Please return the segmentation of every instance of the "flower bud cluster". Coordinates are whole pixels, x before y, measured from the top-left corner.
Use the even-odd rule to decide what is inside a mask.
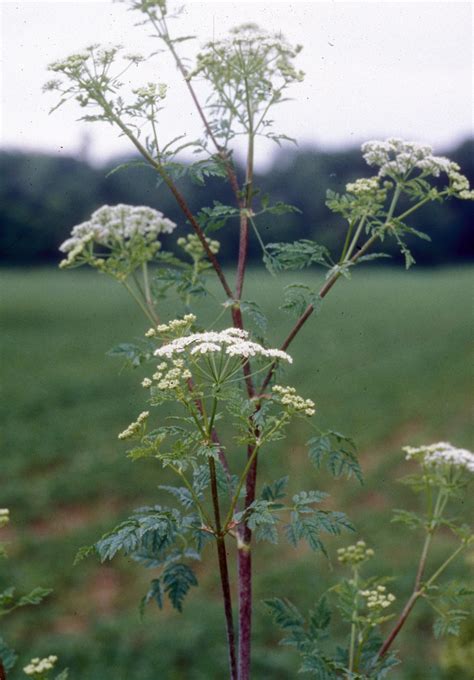
[[[54,655],[50,655],[49,657],[43,658],[41,659],[37,657],[31,660],[29,664],[23,668],[24,673],[29,676],[40,675],[45,673],[53,669],[58,659],[58,657]]]
[[[386,181],[381,187],[379,176],[369,178],[362,178],[358,179],[353,182],[346,184],[346,192],[353,195],[357,199],[365,204],[368,200],[373,203],[383,204],[387,195],[387,190],[392,184]]]
[[[460,173],[460,166],[446,157],[434,156],[432,147],[414,142],[408,142],[393,137],[384,141],[369,141],[362,145],[363,157],[370,166],[379,166],[379,177],[385,176],[406,177],[411,171],[419,170],[424,177],[429,176],[438,177],[443,173],[447,175],[450,182],[450,191],[459,198],[469,200],[474,198],[474,191],[470,189],[468,178]]]
[[[474,200],[474,189],[470,189],[469,179],[463,175],[459,172],[455,170],[448,173],[450,181],[450,189],[460,198],[466,200]],[[459,169],[459,166],[456,167]]]
[[[403,447],[403,451],[405,451],[407,460],[414,459],[423,464],[434,467],[446,465],[450,465],[464,469],[469,472],[474,472],[474,453],[467,450],[457,448],[448,442],[439,442],[428,445],[423,445],[419,447],[413,447],[409,446]]]
[[[107,259],[117,253],[123,260],[125,251],[132,259],[140,249],[140,260],[144,262],[152,258],[161,245],[156,239],[161,234],[169,234],[176,228],[176,224],[164,217],[161,212],[145,206],[134,206],[119,204],[115,206],[104,205],[94,212],[89,220],[73,227],[70,238],[63,242],[59,251],[69,254],[60,264],[62,268],[86,262],[101,269],[107,268]],[[94,245],[102,249],[99,254],[94,253]]]
[[[9,523],[10,519],[10,514],[9,509],[4,508],[0,508],[0,528],[4,526]]]
[[[79,53],[74,53],[61,60],[58,60],[49,64],[48,69],[53,72],[63,72],[67,74],[73,74],[80,73],[90,56],[89,52],[84,51]]]
[[[182,319],[176,319],[172,320],[166,324],[160,324],[155,328],[151,328],[144,334],[148,338],[152,338],[161,335],[168,336],[174,336],[179,335],[184,331],[190,328],[196,320],[196,316],[191,313],[185,315]]]
[[[386,586],[380,585],[375,588],[377,589],[359,591],[359,594],[366,599],[367,608],[374,610],[379,610],[384,609],[391,605],[396,599],[394,595],[386,592]]]
[[[145,57],[142,55],[138,53],[128,53],[123,55],[124,59],[131,62],[135,64],[145,61]]]
[[[125,440],[133,438],[139,434],[143,431],[144,425],[149,416],[149,411],[144,411],[139,414],[136,421],[132,422],[127,428],[118,435],[118,439]]]
[[[287,408],[290,412],[298,412],[308,416],[313,416],[315,413],[315,403],[310,399],[305,399],[298,395],[297,394],[295,388],[288,386],[275,385],[272,389],[275,400],[277,401]]]
[[[338,561],[344,564],[356,565],[366,561],[374,556],[374,550],[366,547],[365,541],[361,540],[354,545],[349,546],[346,548],[341,548],[337,550],[338,557]]]
[[[193,260],[198,261],[204,258],[206,253],[204,247],[199,238],[196,234],[191,234],[186,237],[182,237],[177,240],[177,243]],[[220,249],[220,245],[219,241],[210,239],[206,237],[206,241],[208,245],[210,252],[214,254],[218,253]]]
[[[167,85],[162,83],[158,84],[150,82],[144,86],[134,89],[132,93],[136,94],[141,103],[149,104],[153,104],[160,100],[165,99],[167,94]]]
[[[167,362],[161,362],[157,367],[156,371],[151,378],[145,378],[142,382],[142,386],[146,388],[156,387],[159,391],[172,391],[183,386],[183,383],[192,378],[192,373],[185,365],[184,359],[173,359],[170,366]]]
[[[350,193],[356,194],[361,194],[372,193],[380,188],[379,183],[379,177],[372,177],[370,178],[364,178],[358,179],[353,182],[346,185],[346,191]]]

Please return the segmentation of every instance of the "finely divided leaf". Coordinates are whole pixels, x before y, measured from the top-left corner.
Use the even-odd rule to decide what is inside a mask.
[[[329,471],[336,477],[338,477],[344,474],[349,478],[354,475],[361,484],[363,481],[362,472],[356,456],[356,448],[354,442],[349,438],[337,432],[329,431],[321,435],[314,437],[307,442],[311,462],[319,469],[324,461]]]
[[[261,496],[263,500],[276,502],[275,501],[282,499],[286,496],[286,490],[288,485],[289,477],[288,475],[277,480],[271,484],[265,484],[261,492]]]
[[[288,312],[297,317],[300,317],[309,305],[312,305],[315,310],[319,311],[321,303],[322,302],[318,292],[312,289],[305,284],[295,283],[284,287],[284,304],[279,307],[283,310]]]
[[[150,587],[146,595],[142,599],[140,605],[140,614],[143,618],[145,608],[151,601],[155,601],[159,608],[162,609],[163,607],[163,586],[160,578],[151,580]]]
[[[287,270],[300,270],[315,264],[319,264],[327,267],[331,266],[331,260],[329,252],[325,247],[313,241],[307,239],[303,239],[291,243],[283,242],[267,244],[265,248],[264,263],[272,274]]]
[[[164,589],[170,600],[174,608],[181,612],[183,602],[190,588],[199,584],[194,573],[190,567],[183,563],[178,563],[167,566],[162,577]]]

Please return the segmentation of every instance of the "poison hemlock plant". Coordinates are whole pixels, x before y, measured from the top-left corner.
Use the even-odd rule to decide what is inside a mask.
[[[288,89],[304,77],[294,64],[301,47],[291,47],[280,34],[273,35],[250,23],[235,28],[227,38],[205,44],[192,67],[180,57],[180,43],[190,36],[173,37],[169,27],[173,15],[163,0],[130,0],[127,5],[139,14],[160,45],[166,48],[181,74],[203,126],[203,136],[196,140],[170,139],[161,125],[160,112],[167,103],[167,86],[162,83],[145,83],[129,88],[124,84],[145,58],[116,46],[103,48],[95,44],[50,66],[55,78],[44,89],[60,93],[59,106],[73,99],[84,109],[83,120],[109,123],[125,136],[173,196],[182,212],[183,222],[177,226],[156,210],[140,206],[103,206],[89,220],[73,228],[71,237],[62,245],[64,269],[87,264],[119,281],[137,303],[151,326],[140,344],[124,343],[112,351],[134,366],[149,365],[149,374],[142,382],[148,405],[118,437],[129,444],[130,460],[151,459],[176,475],[176,486],[162,487],[174,504],[140,508],[94,545],[79,552],[80,559],[95,551],[104,562],[121,552],[154,572],[150,587],[142,600],[142,611],[151,601],[162,607],[166,598],[178,611],[198,581],[193,567],[198,559],[208,559],[208,544],[214,544],[220,579],[229,657],[229,678],[247,680],[250,676],[253,595],[252,584],[252,556],[256,539],[277,543],[282,536],[294,546],[304,540],[313,551],[328,553],[325,537],[354,529],[345,514],[327,507],[327,493],[313,488],[289,492],[289,478],[257,484],[257,459],[271,455],[273,442],[286,438],[290,422],[300,417],[310,432],[316,408],[310,395],[300,396],[293,385],[280,384],[282,369],[292,363],[289,346],[341,276],[349,279],[356,264],[382,256],[385,239],[396,240],[408,266],[414,263],[409,248],[410,238],[430,239],[410,226],[410,216],[429,202],[474,198],[474,193],[456,163],[434,155],[430,147],[396,139],[368,142],[362,149],[365,160],[377,173],[348,184],[343,194],[328,192],[327,206],[347,224],[339,254],[312,240],[267,244],[262,236],[264,223],[299,209],[261,195],[254,183],[254,164],[260,136],[282,143],[289,138],[273,130],[271,111],[286,100]],[[386,601],[392,603],[383,583],[366,583],[355,599],[366,598],[367,613],[357,618],[352,656],[339,652],[334,661],[318,659],[311,646],[326,636],[330,618],[325,599],[320,602],[306,629],[301,615],[288,604],[273,602],[280,624],[294,616],[291,633],[308,669],[323,678],[334,672],[356,679],[355,663],[368,669],[377,645],[372,623],[381,624]],[[255,301],[246,299],[244,289],[249,237],[252,232],[260,244],[263,262],[272,275],[318,266],[326,272],[320,287],[309,287],[296,280],[287,288],[281,309],[297,317],[278,349],[268,347],[266,315]],[[335,475],[362,478],[353,442],[341,433],[321,432],[309,440],[309,457],[316,467],[324,465]],[[229,182],[234,201],[227,206],[216,201],[193,214],[177,182],[184,175],[203,185],[210,176]],[[217,302],[213,324],[203,328],[194,313],[196,298],[207,293],[207,275],[215,274],[221,287],[221,300],[208,295],[209,306]],[[219,263],[219,240],[235,229],[240,233],[234,285]],[[243,178],[233,163],[233,143],[242,135],[248,144]],[[176,319],[162,319],[160,301],[170,293],[182,304]],[[230,554],[238,556],[237,588],[232,587],[228,562]],[[392,658],[385,656],[373,666],[379,676],[389,670]],[[163,250],[160,235],[172,237],[178,234],[173,252]],[[159,409],[170,402],[176,406],[176,415],[164,421]],[[205,103],[200,103],[199,86],[203,80],[211,91]],[[183,163],[179,154],[185,149],[195,154],[195,163]],[[257,337],[244,328],[249,320],[259,328]],[[238,465],[235,451],[246,450],[245,463]],[[360,644],[361,625],[367,633]]]

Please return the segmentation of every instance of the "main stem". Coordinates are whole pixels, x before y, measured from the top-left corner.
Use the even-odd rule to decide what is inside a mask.
[[[252,610],[252,566],[251,543],[252,533],[245,521],[238,531],[238,572],[239,602],[239,680],[250,680]],[[248,89],[247,81],[245,80],[248,123],[248,142],[244,205],[240,215],[240,232],[236,284],[236,299],[240,300],[242,295],[248,250],[249,230],[249,216],[251,210],[253,187],[254,146],[253,113],[251,103],[251,95]],[[256,490],[258,450],[255,446],[249,445],[247,449],[247,460],[248,472],[246,476],[246,492],[244,508],[247,508],[255,500]],[[243,368],[249,399],[255,395],[253,384],[249,376],[250,367],[247,361]],[[241,316],[240,306],[236,311]]]
[[[209,460],[209,464],[211,483],[211,492],[214,511],[217,549],[220,575],[224,605],[228,646],[230,675],[231,680],[237,680],[238,676],[237,669],[236,649],[231,596],[229,575],[224,535],[222,531],[215,462],[212,456]]]
[[[7,680],[6,672],[1,660],[0,661],[0,680]]]

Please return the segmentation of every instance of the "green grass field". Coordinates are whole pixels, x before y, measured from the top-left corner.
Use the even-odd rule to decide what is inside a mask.
[[[150,608],[141,624],[136,605],[153,575],[124,559],[100,567],[93,558],[72,567],[77,548],[94,540],[138,505],[165,500],[156,487],[168,480],[152,462],[131,463],[116,435],[144,408],[145,396],[139,382],[147,370],[127,371],[105,353],[112,345],[141,336],[148,326],[119,286],[91,272],[19,271],[1,273],[2,410],[0,507],[10,507],[13,523],[2,533],[9,538],[11,560],[1,563],[0,580],[24,590],[39,585],[55,589],[45,605],[23,611],[5,620],[1,633],[20,650],[22,663],[34,655],[56,653],[71,670],[71,680],[218,680],[227,676],[217,575],[211,548],[199,570],[200,586],[189,599],[183,615]],[[355,437],[366,477],[365,486],[317,472],[308,463],[304,443],[312,433],[295,424],[288,440],[261,458],[261,480],[275,479],[291,468],[292,488],[320,488],[333,494],[333,506],[345,511],[356,524],[358,533],[377,550],[374,571],[398,577],[393,587],[401,604],[410,587],[420,546],[418,536],[389,523],[391,507],[414,507],[411,492],[395,480],[407,471],[400,448],[404,445],[446,440],[471,448],[474,434],[468,405],[472,382],[472,270],[404,271],[368,269],[354,275],[352,281],[340,281],[291,348],[295,362],[284,377],[318,405],[317,423]],[[258,545],[256,560],[256,589],[254,677],[259,680],[296,678],[297,656],[277,645],[278,635],[258,601],[272,595],[289,596],[305,609],[332,582],[326,559],[303,549]],[[446,646],[432,639],[429,611],[421,604],[399,642],[406,662],[391,676],[396,680],[471,678],[461,667],[443,667]],[[277,309],[286,278],[273,279],[261,271],[249,274],[247,299],[257,300],[269,316],[272,342],[278,345],[294,321]],[[330,553],[354,540],[351,535],[327,541]],[[437,542],[434,559],[450,549],[448,533]],[[452,568],[459,577],[468,573],[468,564],[461,561]],[[171,300],[163,310],[163,318],[176,313],[176,303]]]

